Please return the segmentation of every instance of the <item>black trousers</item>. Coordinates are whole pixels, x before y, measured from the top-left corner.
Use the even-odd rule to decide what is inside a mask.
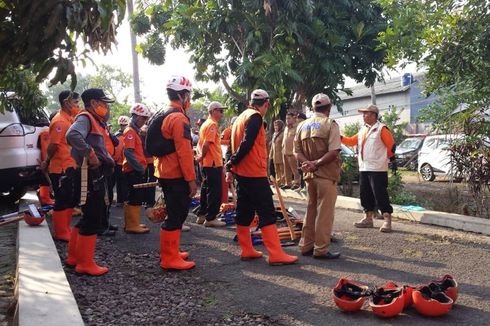
[[[53,185],[53,189],[55,197],[55,201],[54,210],[59,211],[74,207],[78,205],[80,197],[80,169],[68,168],[64,173],[60,174],[50,174],[50,178]]]
[[[361,171],[359,180],[360,184],[360,197],[361,205],[365,212],[370,211],[375,211],[376,207],[380,209],[382,213],[392,213],[394,208],[390,205],[389,196],[387,191],[388,181],[388,172],[377,172]]]
[[[114,197],[114,187],[116,183],[116,180],[115,169],[111,174],[106,176],[107,182],[107,192],[109,204],[108,206],[110,207],[112,205]]]
[[[146,188],[138,188],[140,189],[133,188],[133,185],[143,183],[145,182],[145,175],[135,171],[131,171],[133,172],[125,173],[125,179],[126,177],[129,192],[128,199],[128,204],[137,206],[141,206],[146,200]]]
[[[198,214],[206,216],[206,220],[210,221],[215,219],[220,210],[221,205],[222,189],[222,167],[203,167],[202,169],[203,181],[201,185],[200,206]]]
[[[144,188],[145,192],[145,198],[144,202],[146,203],[145,205],[147,208],[152,207],[156,204],[155,203],[156,187],[152,187],[148,188]],[[152,164],[148,164],[146,169],[144,179],[146,180],[143,182],[153,182],[157,181],[157,179],[154,175],[155,171],[154,165]]]
[[[167,212],[167,217],[161,225],[161,228],[168,231],[176,230],[181,228],[187,217],[191,201],[189,185],[182,177],[178,179],[159,179],[159,183],[162,188],[165,200]]]
[[[259,217],[259,227],[262,227],[276,223],[275,209],[272,196],[273,196],[267,177],[244,177],[235,175],[237,182],[237,196],[236,219],[237,225],[245,226],[249,226],[253,220],[256,213]]]
[[[86,236],[95,234],[103,228],[103,221],[107,218],[106,191],[106,180],[100,168],[95,170],[88,169],[88,191],[86,201],[84,205],[82,205],[82,217],[76,225],[80,229],[79,233]]]
[[[116,187],[117,199],[117,203],[123,204],[126,200],[127,202],[128,194],[128,189],[126,177],[122,171],[122,166],[120,165],[116,165],[115,168],[115,174],[114,172],[115,177]]]

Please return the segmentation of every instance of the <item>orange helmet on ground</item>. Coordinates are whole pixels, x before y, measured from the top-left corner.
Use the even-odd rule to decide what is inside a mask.
[[[24,219],[25,223],[31,226],[36,226],[42,223],[44,220],[45,219],[43,215],[40,216],[42,217],[35,217],[30,214],[27,212],[25,213],[24,214]]]
[[[458,297],[458,285],[456,281],[451,275],[446,274],[442,278],[431,281],[429,285],[432,291],[437,290],[441,291],[443,292],[453,300],[453,303],[455,303]]]
[[[427,286],[419,286],[413,290],[412,295],[415,309],[422,315],[432,317],[441,316],[447,314],[452,307],[453,303],[452,299],[442,292],[438,291],[433,291]]]
[[[409,285],[405,285],[403,286],[404,300],[404,307],[406,308],[412,305],[413,305],[412,292],[413,294],[414,287]]]
[[[389,318],[393,317],[397,315],[403,311],[404,307],[404,297],[403,288],[399,287],[393,282],[389,282],[382,286],[378,288],[373,292],[372,296],[369,301],[369,304],[373,312],[380,317]]]
[[[341,278],[333,289],[332,292],[333,299],[335,303],[340,309],[344,311],[349,312],[357,311],[361,309],[365,301],[365,297],[369,294],[369,287],[350,280],[346,278]]]

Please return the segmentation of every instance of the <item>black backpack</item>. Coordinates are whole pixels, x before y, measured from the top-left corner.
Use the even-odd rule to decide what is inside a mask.
[[[147,153],[153,156],[159,157],[167,155],[172,153],[176,151],[175,146],[174,140],[163,137],[161,130],[161,127],[164,119],[169,115],[173,113],[180,112],[178,109],[171,108],[166,111],[165,110],[161,110],[154,115],[148,122],[148,128],[145,143],[145,149]]]

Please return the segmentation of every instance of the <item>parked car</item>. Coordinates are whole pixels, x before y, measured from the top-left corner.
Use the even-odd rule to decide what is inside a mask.
[[[418,154],[423,144],[426,135],[414,135],[410,136],[401,142],[397,147],[395,153],[398,166],[407,168],[408,170],[415,171],[417,170],[418,162]]]
[[[451,154],[448,148],[451,142],[462,137],[462,135],[456,134],[446,134],[442,135],[435,135],[426,137],[418,154],[418,171],[424,181],[433,181],[436,176],[443,176],[451,178],[460,178],[455,173],[454,169],[451,163]]]
[[[14,202],[21,198],[26,192],[29,186],[38,186],[42,175],[37,167],[40,156],[40,150],[38,146],[38,141],[40,132],[49,125],[49,119],[42,110],[29,112],[22,107],[21,100],[17,98],[12,92],[3,92],[9,101],[9,109],[0,114],[0,200],[7,202]]]

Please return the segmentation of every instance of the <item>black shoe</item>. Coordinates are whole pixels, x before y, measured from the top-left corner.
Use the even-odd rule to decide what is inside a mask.
[[[291,189],[291,187],[289,186],[283,186],[279,188],[283,190]]]
[[[313,256],[314,259],[336,259],[340,257],[340,253],[338,252],[330,253],[332,252],[327,252],[326,254],[319,256]]]
[[[98,236],[115,236],[116,232],[117,231],[111,230],[109,228],[102,231],[97,232]]]
[[[118,231],[118,226],[110,224],[108,228],[109,230],[114,231]]]
[[[302,253],[302,256],[312,256],[313,254],[314,249],[311,249],[307,251]]]

